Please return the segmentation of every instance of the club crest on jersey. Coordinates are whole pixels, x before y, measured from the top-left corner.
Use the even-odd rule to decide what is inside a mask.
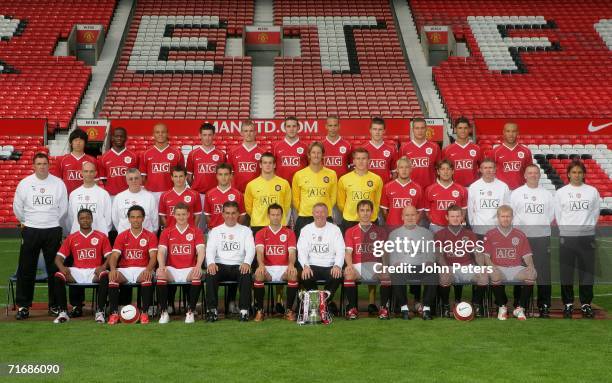
[[[234,235],[230,233],[229,235],[228,233],[228,238],[230,241],[234,239]]]
[[[143,238],[142,240],[141,238],[139,242],[140,246],[146,246],[147,244],[147,240]]]
[[[45,188],[40,188],[40,193],[43,194],[45,193]]]
[[[487,196],[492,196],[492,191],[488,190],[487,192]]]
[[[90,242],[92,244],[90,245],[96,246],[99,242],[98,238],[92,238]]]
[[[301,155],[302,154],[304,153],[304,149],[302,147],[298,147],[296,150],[297,153]]]
[[[326,176],[324,177],[323,178],[323,182],[325,183],[329,183],[329,178],[330,177]]]
[[[219,160],[219,156],[216,154],[215,153],[212,157],[213,162],[214,161],[218,161]]]
[[[425,154],[431,155],[433,151],[432,148],[426,148],[425,152],[427,153]]]
[[[228,200],[230,201],[234,201],[236,198],[237,197],[233,194],[229,194],[228,196]]]
[[[261,158],[261,153],[256,153],[254,157],[256,159],[254,160],[258,160],[258,162]]]
[[[339,152],[343,154],[345,154],[347,150],[348,149],[344,146],[340,146],[339,148]]]
[[[472,149],[469,151],[470,156],[475,157],[476,155],[476,150]]]
[[[532,201],[536,201],[537,199],[537,197],[536,196],[532,196]]]
[[[174,153],[168,153],[167,155],[167,159],[171,161],[174,159]]]
[[[383,155],[384,157],[388,157],[390,156],[390,152],[388,150],[384,150],[386,151],[383,151]]]
[[[281,185],[275,185],[275,191],[277,191],[277,192],[281,190]]]
[[[513,237],[511,240],[513,246],[517,246],[518,245],[520,240],[519,239],[518,237]]]
[[[415,196],[417,192],[416,189],[411,188],[409,191],[409,193],[411,196]]]
[[[369,233],[369,236],[370,240],[376,240],[377,238],[377,234],[376,232],[373,232]]]
[[[523,159],[525,155],[524,152],[520,151],[517,153],[517,155],[518,157],[522,159]]]
[[[188,196],[188,195],[184,197],[184,201],[187,203],[190,203],[191,201],[191,196]]]
[[[455,190],[451,192],[451,195],[455,198],[459,197],[459,191]]]
[[[373,182],[372,180],[368,180],[367,182],[367,186],[369,187],[373,187]]]
[[[581,198],[581,193],[577,193],[576,196],[576,198]]]
[[[193,239],[193,235],[192,233],[188,233],[186,236],[186,238],[188,241],[192,241]]]
[[[286,242],[287,238],[286,234],[281,234],[279,237],[280,241],[282,242]]]
[[[124,163],[129,164],[133,161],[132,160],[131,157],[125,157],[124,159]]]

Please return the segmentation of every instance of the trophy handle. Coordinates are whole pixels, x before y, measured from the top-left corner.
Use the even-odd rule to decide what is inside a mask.
[[[331,296],[331,292],[326,290],[324,291],[325,297],[325,301],[327,301],[327,299]]]

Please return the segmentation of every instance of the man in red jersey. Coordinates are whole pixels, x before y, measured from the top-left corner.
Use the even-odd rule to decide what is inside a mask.
[[[155,124],[153,131],[154,146],[142,153],[139,163],[139,169],[145,178],[144,184],[145,188],[153,194],[158,202],[160,197],[163,192],[172,188],[171,169],[179,165],[184,166],[185,162],[182,152],[176,148],[170,146],[168,139],[168,130],[166,125],[162,123]]]
[[[189,207],[183,203],[178,203],[174,209],[174,215],[176,219],[176,224],[165,229],[160,237],[158,249],[158,262],[157,279],[158,299],[161,309],[160,324],[165,324],[169,322],[169,315],[167,311],[168,293],[167,282],[173,282],[190,283],[189,297],[185,323],[194,323],[196,318],[194,314],[201,288],[202,267],[205,257],[205,246],[203,234],[198,228],[189,224]]]
[[[83,162],[89,162],[96,164],[97,162],[95,158],[89,155],[85,154],[85,150],[88,140],[87,133],[80,129],[74,129],[69,136],[70,153],[58,158],[51,173],[64,181],[68,195],[83,184],[82,169]]]
[[[208,190],[216,183],[216,169],[217,165],[226,162],[226,156],[225,152],[215,147],[214,142],[215,126],[209,123],[204,123],[200,128],[201,145],[195,148],[188,154],[186,167],[188,174],[187,180],[193,190],[197,191],[200,195],[202,205],[204,205],[205,193]]]
[[[441,266],[445,266],[446,272],[439,273],[440,286],[438,290],[438,295],[442,302],[442,317],[451,317],[451,309],[449,303],[450,287],[454,283],[454,298],[456,304],[462,301],[463,284],[476,284],[472,300],[477,318],[483,315],[482,306],[482,301],[488,280],[482,268],[472,267],[482,263],[482,259],[476,259],[478,253],[482,252],[482,243],[477,243],[478,239],[472,231],[463,226],[464,214],[464,209],[457,205],[452,205],[447,209],[445,218],[449,224],[434,234],[434,240],[441,244],[441,253],[438,258],[438,262]]]
[[[177,166],[172,169],[172,176],[173,188],[163,193],[160,198],[159,207],[160,225],[163,227],[173,227],[176,222],[173,214],[175,208],[178,203],[183,203],[188,206],[190,214],[189,224],[199,228],[202,211],[202,206],[199,193],[186,185],[187,170],[182,166]]]
[[[463,215],[464,219],[467,209],[467,190],[459,184],[453,181],[453,163],[449,160],[445,159],[436,163],[438,178],[436,182],[428,187],[425,191],[424,200],[425,211],[430,222],[430,230],[435,233],[448,224],[446,217],[448,208],[453,205],[459,206],[463,211]]]
[[[295,321],[296,317],[293,308],[298,286],[298,275],[296,266],[297,252],[295,233],[290,229],[281,225],[283,214],[283,209],[281,205],[274,203],[267,208],[270,225],[257,232],[255,239],[255,246],[258,266],[254,274],[254,298],[257,311],[255,318],[256,322],[262,321],[264,317],[263,307],[265,288],[264,281],[278,282],[287,281],[287,298],[285,316],[286,320]]]
[[[98,159],[98,173],[99,177],[103,182],[106,190],[111,197],[112,202],[115,196],[121,192],[128,189],[128,185],[126,179],[127,170],[131,168],[138,168],[139,157],[124,146],[127,140],[127,133],[125,128],[118,127],[113,130],[111,138],[112,147]]]
[[[412,170],[412,164],[405,156],[397,160],[397,179],[391,181],[384,185],[381,200],[381,207],[385,219],[386,225],[396,227],[403,225],[402,214],[404,207],[411,205],[415,207],[419,212],[419,220],[424,207],[424,198],[421,186],[411,178]]]
[[[304,142],[300,141],[298,136],[299,124],[297,118],[292,116],[286,118],[284,122],[285,136],[284,140],[274,144],[273,153],[276,159],[276,174],[280,177],[286,179],[291,185],[293,177],[293,174],[298,171],[307,166],[307,146]]]
[[[376,272],[377,264],[382,264],[381,259],[374,256],[374,241],[386,241],[387,233],[385,229],[371,222],[371,216],[373,212],[373,203],[369,200],[362,200],[357,205],[359,220],[358,224],[348,229],[345,234],[345,255],[344,286],[348,300],[347,319],[353,320],[358,318],[358,293],[355,281],[362,281],[367,282],[380,281],[381,285],[380,292],[381,297],[379,310],[375,304],[375,285],[369,285],[370,299],[368,310],[372,314],[377,313],[380,319],[390,319],[388,310],[391,292],[391,283],[389,277]]]
[[[478,168],[483,158],[482,152],[479,146],[471,142],[469,138],[472,130],[470,126],[469,120],[464,117],[460,117],[455,122],[455,126],[456,138],[455,142],[444,148],[442,152],[442,158],[451,161],[454,167],[454,181],[459,184],[467,188],[473,182],[479,178]]]
[[[138,205],[134,205],[128,209],[127,216],[130,223],[130,229],[119,233],[115,241],[110,259],[109,288],[109,302],[111,315],[108,321],[109,325],[117,324],[119,320],[118,310],[119,298],[119,285],[129,283],[137,283],[141,284],[142,306],[139,320],[141,324],[149,324],[148,310],[153,301],[153,291],[152,280],[157,258],[158,242],[155,234],[143,228],[143,224],[145,217],[145,209]]]
[[[493,156],[496,166],[496,177],[507,184],[511,191],[521,186],[525,183],[524,174],[525,168],[532,163],[532,152],[524,145],[518,143],[518,136],[519,132],[517,123],[509,122],[504,125],[503,132],[503,143],[493,149]]]
[[[352,149],[350,143],[339,135],[340,125],[339,118],[336,116],[329,116],[326,120],[326,126],[327,136],[323,142],[325,155],[324,156],[324,166],[335,171],[338,179],[342,176],[347,173],[351,160],[351,155]]]
[[[259,147],[256,141],[256,127],[252,121],[248,120],[241,123],[241,133],[243,139],[243,143],[232,148],[228,152],[228,161],[232,166],[234,172],[233,179],[233,184],[235,188],[244,193],[247,184],[252,180],[258,177],[260,173],[259,163],[262,155],[265,151],[264,148]]]
[[[395,171],[397,156],[397,150],[395,146],[384,142],[384,137],[386,129],[384,119],[376,117],[371,120],[370,131],[371,140],[363,146],[369,152],[369,170],[374,173],[380,176],[383,182],[386,183],[392,179],[392,175]]]
[[[512,313],[518,320],[526,320],[525,309],[529,304],[533,287],[537,276],[532,257],[532,253],[526,234],[512,226],[513,216],[513,209],[507,205],[503,205],[498,208],[497,213],[498,226],[487,232],[484,241],[484,261],[486,265],[492,267],[493,272],[489,274],[496,305],[498,306],[498,320],[507,320],[507,298],[504,283],[510,282],[520,285],[520,303]]]
[[[107,299],[108,285],[108,274],[107,270],[108,260],[107,256],[111,254],[111,247],[107,235],[92,229],[93,215],[89,209],[83,209],[78,212],[78,219],[80,226],[80,230],[68,236],[64,241],[55,258],[55,263],[59,271],[54,274],[55,281],[54,288],[55,294],[60,310],[58,317],[54,319],[54,323],[63,323],[69,320],[65,287],[67,283],[90,283],[99,282],[97,309],[95,317],[96,322],[105,323],[104,308]],[[67,258],[73,258],[73,267],[67,267],[63,264]]]
[[[217,186],[207,191],[205,196],[204,209],[204,215],[209,230],[224,223],[222,212],[223,204],[228,201],[234,201],[238,204],[240,217],[238,223],[244,224],[246,216],[246,212],[244,204],[243,194],[237,189],[231,186],[232,174],[232,166],[226,163],[222,163],[217,166],[216,171]]]
[[[339,116],[329,116],[326,120],[325,128],[327,132],[325,140],[323,140],[324,152],[323,165],[328,168],[335,171],[338,179],[348,172],[349,166],[352,160],[352,148],[350,143],[339,135],[340,125]],[[342,214],[336,206],[334,206],[332,212],[333,219],[334,223],[339,224],[342,222]]]
[[[422,118],[415,118],[412,122],[412,133],[413,137],[411,141],[403,144],[400,150],[400,155],[409,158],[412,162],[412,179],[424,189],[435,182],[435,170],[434,166],[441,157],[441,152],[438,144],[427,140],[427,129],[426,120]]]

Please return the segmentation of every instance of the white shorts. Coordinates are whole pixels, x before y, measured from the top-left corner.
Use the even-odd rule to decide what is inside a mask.
[[[92,283],[95,276],[95,268],[85,268],[69,267],[70,273],[77,284],[82,284],[87,283]]]
[[[265,266],[266,271],[270,274],[272,283],[273,282],[279,282],[284,281],[282,277],[283,275],[286,271],[288,267],[289,266]]]
[[[523,266],[505,267],[503,267],[497,266],[497,267],[501,272],[504,278],[503,282],[524,282],[521,280],[516,279],[516,275],[527,267]]]
[[[138,276],[147,268],[143,267],[127,267],[125,268],[118,268],[117,270],[124,276],[128,283],[137,283]]]
[[[374,276],[378,275],[374,271],[374,266],[378,263],[376,262],[366,262],[364,263],[353,264],[353,265],[361,277],[360,281],[373,281],[375,280]]]
[[[192,281],[187,281],[187,277],[193,268],[191,267],[178,269],[170,266],[167,266],[167,270],[169,274],[170,274],[172,278],[171,279],[172,282],[176,282],[183,283],[190,282]]]

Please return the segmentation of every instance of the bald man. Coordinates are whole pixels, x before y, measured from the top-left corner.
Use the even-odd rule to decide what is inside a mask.
[[[433,246],[433,233],[424,227],[417,225],[419,213],[414,206],[410,205],[404,208],[402,212],[403,225],[390,233],[388,241],[401,246],[394,246],[394,250],[389,253],[389,266],[400,266],[404,269],[389,273],[393,286],[393,293],[401,306],[402,318],[410,320],[406,290],[406,285],[410,283],[417,283],[425,285],[423,297],[423,311],[422,316],[423,320],[432,320],[431,309],[435,304],[438,279],[437,273],[428,271],[424,268],[435,264],[435,250]],[[407,243],[407,248],[403,245]],[[412,251],[413,247],[416,251]]]
[[[112,225],[112,205],[110,196],[108,192],[97,185],[96,180],[97,172],[96,165],[91,162],[83,162],[81,172],[83,180],[83,185],[71,192],[69,196],[69,203],[68,212],[65,224],[66,232],[73,233],[79,230],[79,224],[77,218],[78,210],[87,209],[91,211],[93,215],[93,222],[92,229],[97,230],[107,235],[111,229]]]
[[[532,153],[526,146],[519,143],[518,138],[519,131],[516,123],[509,122],[504,125],[503,132],[503,140],[502,144],[496,147],[493,152],[493,156],[496,166],[496,177],[508,185],[509,189],[513,190],[521,186],[525,183],[524,174],[526,167],[532,163]]]

